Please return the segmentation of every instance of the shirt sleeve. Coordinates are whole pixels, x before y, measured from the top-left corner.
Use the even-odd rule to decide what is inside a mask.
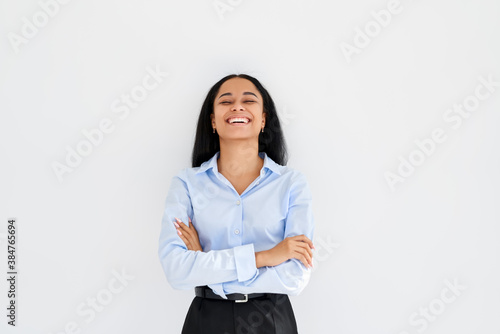
[[[291,295],[298,295],[303,290],[310,280],[311,269],[304,266],[300,260],[294,259],[290,259],[276,266],[270,266],[258,268],[257,274],[250,279],[242,282],[234,280],[230,282],[223,283],[223,289],[225,293],[256,293],[260,292],[281,293]],[[314,218],[312,210],[312,196],[306,177],[297,170],[290,188],[288,213],[286,218],[284,238],[303,234],[313,241],[314,229]]]
[[[170,285],[176,289],[192,289],[196,286],[215,284],[230,281],[242,282],[250,279],[256,275],[257,271],[253,244],[247,244],[228,249],[204,252],[188,250],[182,239],[178,236],[177,231],[173,223],[176,217],[182,220],[185,224],[189,225],[188,216],[193,217],[193,210],[190,196],[186,182],[182,179],[182,172],[172,178],[170,188],[166,200],[162,219],[158,253],[163,270]]]

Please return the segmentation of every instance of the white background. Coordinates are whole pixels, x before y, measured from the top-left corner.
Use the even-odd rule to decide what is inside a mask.
[[[311,186],[316,227],[315,242],[318,249],[311,281],[301,295],[291,298],[300,333],[410,334],[425,333],[499,333],[500,293],[499,135],[500,77],[500,2],[493,0],[455,1],[403,0],[384,28],[377,23],[372,13],[388,9],[387,1],[219,1],[232,9],[218,12],[212,0],[195,1],[75,0],[59,5],[58,11],[44,23],[41,4],[37,1],[1,0],[0,5],[0,182],[0,269],[6,273],[6,225],[11,216],[18,220],[18,327],[6,326],[7,281],[1,280],[1,333],[179,333],[194,292],[173,290],[165,279],[157,253],[163,205],[172,176],[185,167],[190,167],[195,128],[201,105],[210,86],[229,73],[246,73],[259,78],[276,102],[290,153],[288,165],[304,172]],[[64,164],[69,149],[86,140],[81,131],[96,129],[103,119],[111,119],[114,129],[59,182],[52,163]],[[139,86],[150,67],[170,74],[122,120],[110,105]],[[497,86],[456,129],[442,117],[452,105],[473,101],[476,88],[485,94],[478,77],[495,81]],[[401,158],[408,159],[412,154],[423,162],[391,190],[385,172],[397,173]],[[95,296],[111,296],[92,321],[77,312],[77,308]],[[419,153],[415,140],[429,139],[435,128],[441,128],[447,140],[436,144],[430,155]],[[119,293],[105,294],[115,269],[133,277]],[[40,21],[38,31],[15,48],[12,40],[34,16]],[[361,47],[348,58],[341,50],[343,43]],[[368,45],[362,46],[360,34],[366,28],[371,29]],[[457,295],[447,289],[446,280],[462,285]],[[427,320],[420,312],[430,312]]]

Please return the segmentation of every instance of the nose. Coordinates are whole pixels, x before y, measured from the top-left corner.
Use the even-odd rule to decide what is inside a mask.
[[[243,106],[241,104],[235,103],[232,108],[231,110],[235,110],[233,111],[240,110],[244,110]]]

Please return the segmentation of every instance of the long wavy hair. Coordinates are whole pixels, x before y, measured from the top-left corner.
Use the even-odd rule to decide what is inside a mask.
[[[226,76],[218,81],[209,91],[202,106],[199,116],[192,155],[192,167],[198,167],[204,162],[212,158],[215,153],[220,150],[220,144],[218,132],[213,133],[210,116],[213,112],[213,105],[217,94],[222,84],[226,81],[235,77],[247,79],[253,83],[260,93],[263,99],[263,110],[266,114],[266,125],[263,132],[259,132],[259,152],[264,152],[275,162],[280,165],[285,166],[288,159],[286,144],[274,102],[268,92],[256,78],[246,74],[232,74]]]

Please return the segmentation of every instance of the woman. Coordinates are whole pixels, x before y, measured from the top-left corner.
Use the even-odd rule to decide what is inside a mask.
[[[209,90],[199,116],[192,158],[192,168],[185,168],[172,178],[163,216],[159,244],[159,257],[168,281],[175,289],[195,289],[195,295],[184,322],[182,334],[200,333],[217,334],[244,333],[297,333],[297,325],[288,295],[298,295],[308,283],[312,266],[314,222],[311,204],[311,193],[305,176],[298,171],[286,166],[286,147],[275,106],[268,92],[257,79],[244,74],[223,77]]]

